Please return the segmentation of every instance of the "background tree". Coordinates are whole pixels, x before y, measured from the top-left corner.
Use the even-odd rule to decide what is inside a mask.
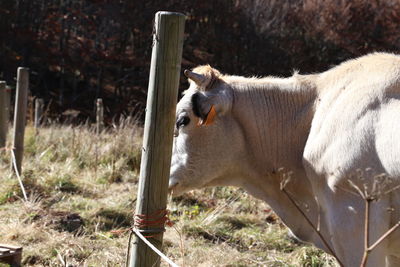
[[[145,104],[152,38],[152,20],[157,10],[168,10],[181,12],[187,15],[186,32],[183,57],[183,68],[190,68],[200,64],[211,64],[225,73],[245,75],[273,75],[288,76],[297,68],[303,73],[322,71],[346,59],[374,51],[398,51],[400,43],[400,34],[398,30],[400,19],[400,2],[379,0],[374,1],[362,0],[350,1],[284,0],[211,0],[200,1],[154,0],[143,1],[79,0],[22,0],[12,1],[0,0],[0,78],[13,85],[17,66],[27,66],[32,70],[31,95],[44,98],[49,108],[51,117],[64,120],[68,109],[79,110],[80,120],[93,116],[95,98],[100,97],[104,98],[106,117],[110,119],[122,115],[136,115],[142,113]],[[186,80],[182,78],[181,89],[186,87]]]

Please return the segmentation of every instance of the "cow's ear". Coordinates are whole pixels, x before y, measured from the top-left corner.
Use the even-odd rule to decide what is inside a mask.
[[[204,120],[202,119],[199,120],[197,125],[199,126],[204,125],[211,125],[214,121],[217,115],[214,105],[212,105],[209,112],[207,114],[205,119]]]
[[[204,90],[205,91],[211,90],[214,86],[219,80],[219,78],[221,75],[219,71],[215,69],[208,65],[204,66],[202,66],[196,67],[193,71],[187,70],[184,71],[185,76],[195,83],[199,88]]]
[[[192,95],[192,100],[191,98],[192,104],[193,112],[195,116],[199,117],[199,120],[198,125],[209,125],[213,123],[217,115],[216,109],[215,109],[214,105],[210,104],[208,100],[209,100],[207,96],[206,96],[201,93],[196,93]]]

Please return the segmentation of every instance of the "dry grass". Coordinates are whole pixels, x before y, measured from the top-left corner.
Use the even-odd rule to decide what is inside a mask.
[[[112,230],[128,228],[131,223],[131,217],[137,190],[138,171],[140,162],[141,128],[133,124],[125,124],[120,127],[102,132],[100,136],[96,136],[94,128],[86,127],[55,126],[41,129],[38,134],[28,126],[26,133],[23,178],[29,198],[28,202],[22,201],[22,195],[16,179],[9,170],[10,155],[3,151],[0,157],[0,242],[24,246],[23,261],[26,266],[123,266],[125,262],[128,232],[116,233]],[[168,229],[165,235],[165,251],[168,256],[182,266],[336,266],[333,259],[319,250],[299,243],[289,238],[287,230],[266,204],[253,198],[240,189],[230,188],[217,188],[196,191],[171,201],[169,207],[175,226]]]

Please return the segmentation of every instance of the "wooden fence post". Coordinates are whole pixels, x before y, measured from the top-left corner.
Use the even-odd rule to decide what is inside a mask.
[[[6,82],[4,81],[0,81],[0,149],[5,147],[6,146],[6,142],[8,126],[8,120],[6,102],[6,96],[7,98],[6,89]]]
[[[21,174],[21,168],[23,156],[24,142],[24,136],[26,120],[27,100],[28,95],[29,77],[29,68],[18,67],[17,78],[16,95],[14,115],[14,125],[13,146],[13,150],[15,157],[17,171]]]
[[[184,14],[169,12],[156,12],[155,19],[152,55],[149,82],[142,152],[139,184],[135,217],[145,223],[139,225],[135,222],[135,227],[146,236],[152,236],[147,239],[157,248],[161,250],[164,227],[163,217],[166,207],[172,149],[173,133],[177,97],[179,82],[182,53],[185,18]],[[133,241],[130,256],[130,266],[141,267],[160,266],[160,257],[140,239],[136,236]]]
[[[12,267],[19,267],[21,266],[22,252],[23,248],[21,247],[14,246],[2,244],[0,244],[0,262],[4,262],[7,263]]]
[[[96,131],[97,135],[99,135],[103,129],[104,123],[104,113],[103,102],[101,98],[98,98],[96,102],[96,108],[97,106],[96,113]]]
[[[34,124],[34,128],[37,129],[40,127],[42,119],[43,113],[44,102],[43,99],[39,98],[36,98],[35,101],[35,115]]]

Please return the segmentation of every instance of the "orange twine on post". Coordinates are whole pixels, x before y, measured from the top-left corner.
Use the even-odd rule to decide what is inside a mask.
[[[171,227],[175,224],[168,218],[169,211],[166,209],[162,209],[149,214],[133,214],[133,226],[129,229],[130,231],[128,242],[128,247],[126,257],[126,266],[128,266],[130,254],[130,251],[132,235],[135,234],[138,236],[137,232],[147,239],[154,237],[158,234],[165,232],[165,225]],[[143,235],[140,233],[149,234],[154,233],[151,235]],[[143,228],[153,227],[151,229],[143,229]]]
[[[169,226],[173,226],[173,222],[169,220],[168,214],[169,214],[168,210],[164,209],[165,210],[159,210],[154,212],[150,214],[134,214],[133,219],[133,227],[137,229],[139,232],[144,233],[156,233],[153,235],[146,235],[143,237],[149,238],[153,237],[158,234],[165,232],[165,225]],[[152,229],[146,229],[150,227]]]

